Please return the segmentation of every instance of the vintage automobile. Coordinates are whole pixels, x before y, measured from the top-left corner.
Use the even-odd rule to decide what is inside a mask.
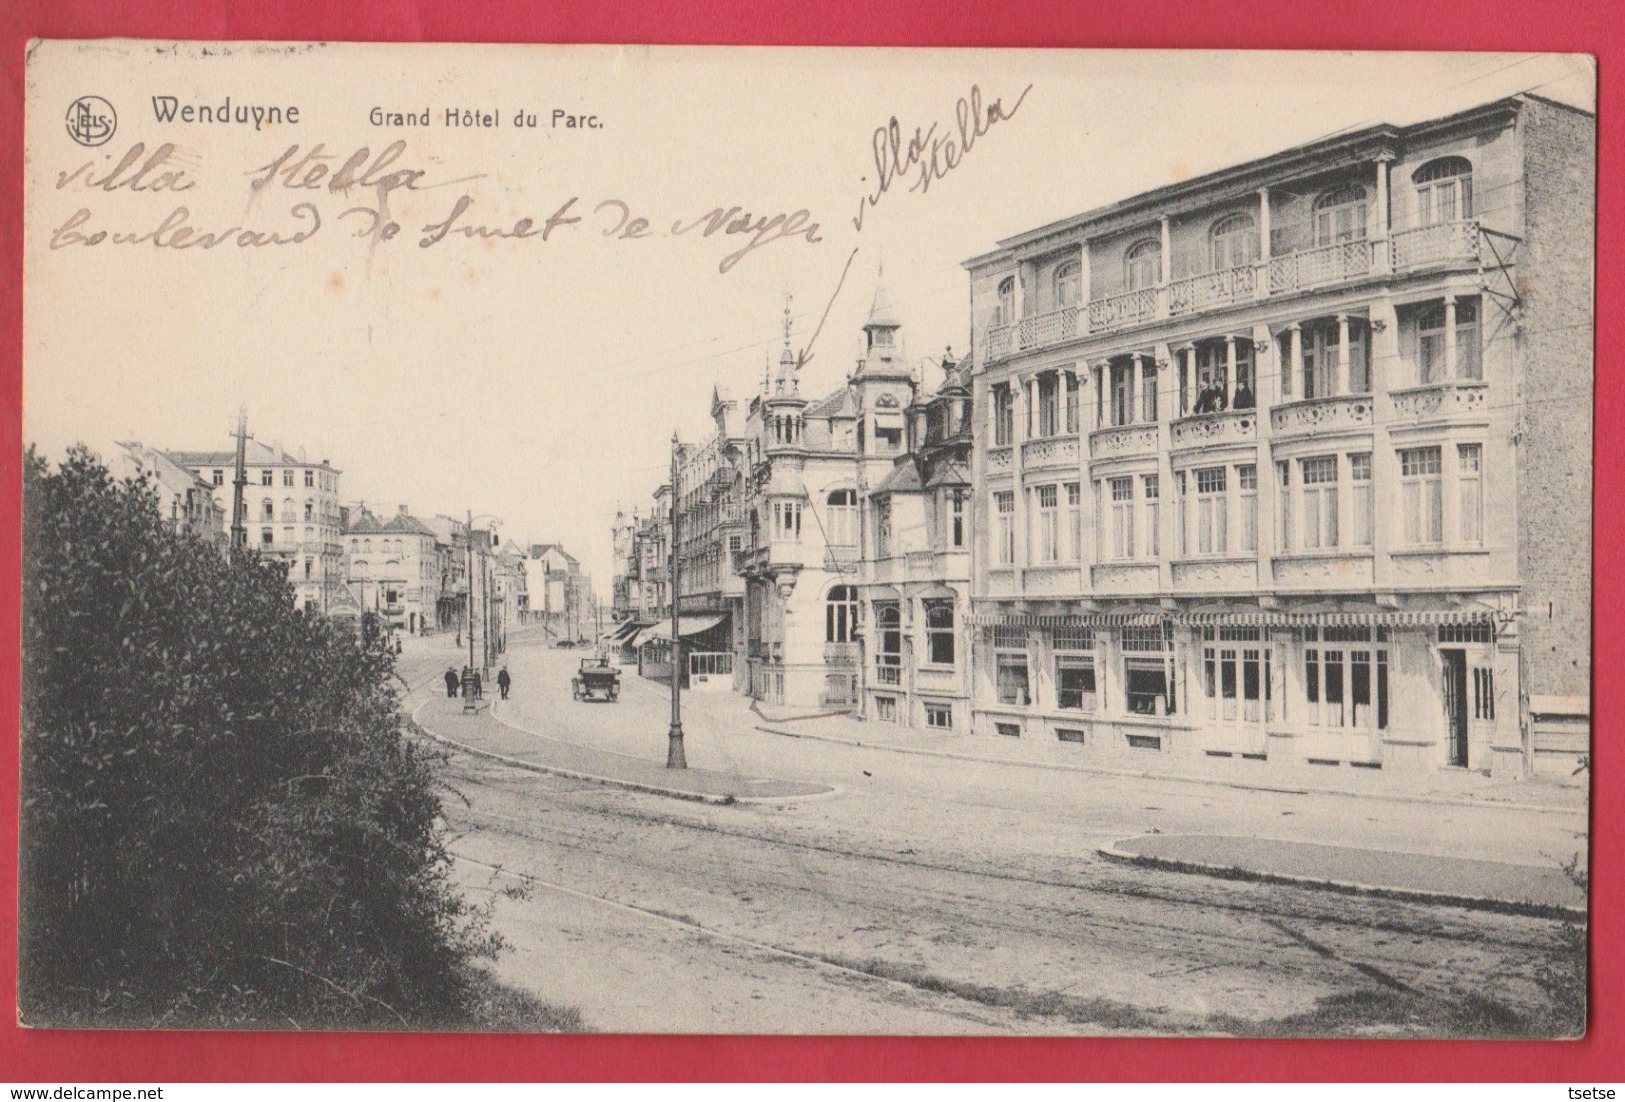
[[[618,699],[620,683],[620,670],[609,663],[607,657],[581,659],[577,675],[572,679],[572,696],[578,701],[601,700],[613,702]]]

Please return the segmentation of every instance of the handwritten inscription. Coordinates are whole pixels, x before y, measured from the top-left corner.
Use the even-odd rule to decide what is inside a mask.
[[[872,191],[863,197],[853,222],[854,228],[861,232],[867,211],[875,207],[899,180],[911,180],[907,190],[926,193],[933,182],[953,172],[981,139],[997,124],[1014,118],[1033,86],[1028,84],[1007,107],[999,97],[985,103],[980,85],[973,85],[968,95],[957,99],[953,129],[947,133],[938,133],[945,127],[934,122],[928,128],[916,127],[912,135],[906,137],[896,115],[873,132],[872,149],[876,176]]]
[[[428,191],[481,178],[477,175],[439,181],[408,159],[406,141],[395,141],[375,152],[365,145],[343,155],[329,151],[324,143],[288,145],[280,154],[246,172],[250,194],[260,196],[291,193],[299,199],[282,217],[271,211],[257,211],[258,218],[282,220],[270,229],[248,225],[246,219],[225,227],[202,227],[189,206],[178,206],[138,228],[103,225],[90,207],[78,207],[59,224],[48,242],[52,250],[110,245],[134,245],[173,250],[211,250],[226,244],[247,247],[303,244],[319,234],[326,225],[341,225],[348,236],[365,239],[374,245],[395,240],[405,229],[389,208],[391,193]],[[807,208],[784,212],[753,212],[739,205],[717,206],[667,223],[619,198],[607,198],[593,204],[570,195],[550,211],[498,222],[480,216],[474,195],[464,192],[410,235],[421,249],[435,248],[452,239],[548,242],[558,232],[590,232],[616,242],[688,237],[726,241],[730,247],[716,266],[725,275],[754,252],[780,242],[823,243],[819,223]],[[150,153],[138,142],[111,168],[90,161],[57,176],[57,190],[148,193],[188,191],[197,184],[175,160],[175,148],[167,143]],[[326,220],[317,200],[333,196],[348,198],[353,203]],[[359,194],[373,201],[353,202]]]

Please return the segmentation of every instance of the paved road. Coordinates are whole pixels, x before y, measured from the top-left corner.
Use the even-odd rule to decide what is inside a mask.
[[[1239,834],[1556,862],[1579,845],[1564,817],[1510,818],[1504,810],[1365,803],[949,761],[763,735],[736,697],[689,698],[689,761],[697,766],[836,786],[834,796],[728,807],[698,805],[533,774],[466,757],[453,758],[453,779],[465,800],[447,801],[462,882],[494,900],[496,921],[513,946],[498,971],[551,1000],[579,1005],[594,1027],[622,1031],[1025,1033],[1196,1030],[1299,1033],[1376,1028],[1400,1033],[1539,1028],[1547,1007],[1535,973],[1558,949],[1557,922],[1335,895],[1294,887],[1224,882],[1108,864],[1094,854],[1098,844],[1152,831]],[[513,724],[619,751],[664,756],[664,689],[630,676],[617,706],[574,705],[567,693],[573,654],[519,645],[509,655],[517,686],[505,716]],[[402,659],[408,678],[432,677],[447,661],[432,640]],[[514,884],[528,888],[523,900],[499,893]]]

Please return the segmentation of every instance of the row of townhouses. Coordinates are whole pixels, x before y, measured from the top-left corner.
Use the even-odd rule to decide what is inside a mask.
[[[340,503],[340,472],[324,459],[314,463],[275,444],[245,441],[243,521],[247,542],[263,559],[284,564],[297,607],[360,626],[370,616],[381,630],[408,635],[454,633],[473,642],[474,653],[489,665],[505,649],[508,630],[530,619],[577,625],[591,604],[591,581],[562,547],[550,544],[504,546],[494,523],[482,528],[444,514],[420,520],[404,504],[382,516],[363,504]],[[235,452],[167,451],[137,442],[121,443],[125,471],[148,479],[158,495],[160,511],[175,531],[196,534],[225,550],[229,545],[237,461]]]
[[[714,437],[699,446],[676,445],[677,482],[660,487],[648,516],[616,519],[615,640],[662,677],[670,654],[672,493],[676,493],[679,626],[690,683],[725,684],[764,702],[996,738],[1061,741],[1108,760],[1150,754],[1403,771],[1449,768],[1569,775],[1589,752],[1593,115],[1528,94],[1418,125],[1366,127],[1126,199],[1010,238],[964,264],[970,279],[970,355],[942,358],[940,381],[918,381],[901,352],[901,323],[879,291],[864,329],[866,354],[840,390],[805,398],[788,338],[778,369],[746,407],[713,393]]]

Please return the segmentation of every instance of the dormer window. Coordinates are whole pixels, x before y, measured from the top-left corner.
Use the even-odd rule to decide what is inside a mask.
[[[1464,158],[1454,156],[1436,159],[1424,165],[1414,173],[1413,180],[1417,189],[1417,221],[1420,226],[1470,219],[1473,212],[1472,172],[1471,164]]]
[[[878,328],[872,331],[872,347],[887,348],[892,347],[894,334],[892,330],[885,328]]]

